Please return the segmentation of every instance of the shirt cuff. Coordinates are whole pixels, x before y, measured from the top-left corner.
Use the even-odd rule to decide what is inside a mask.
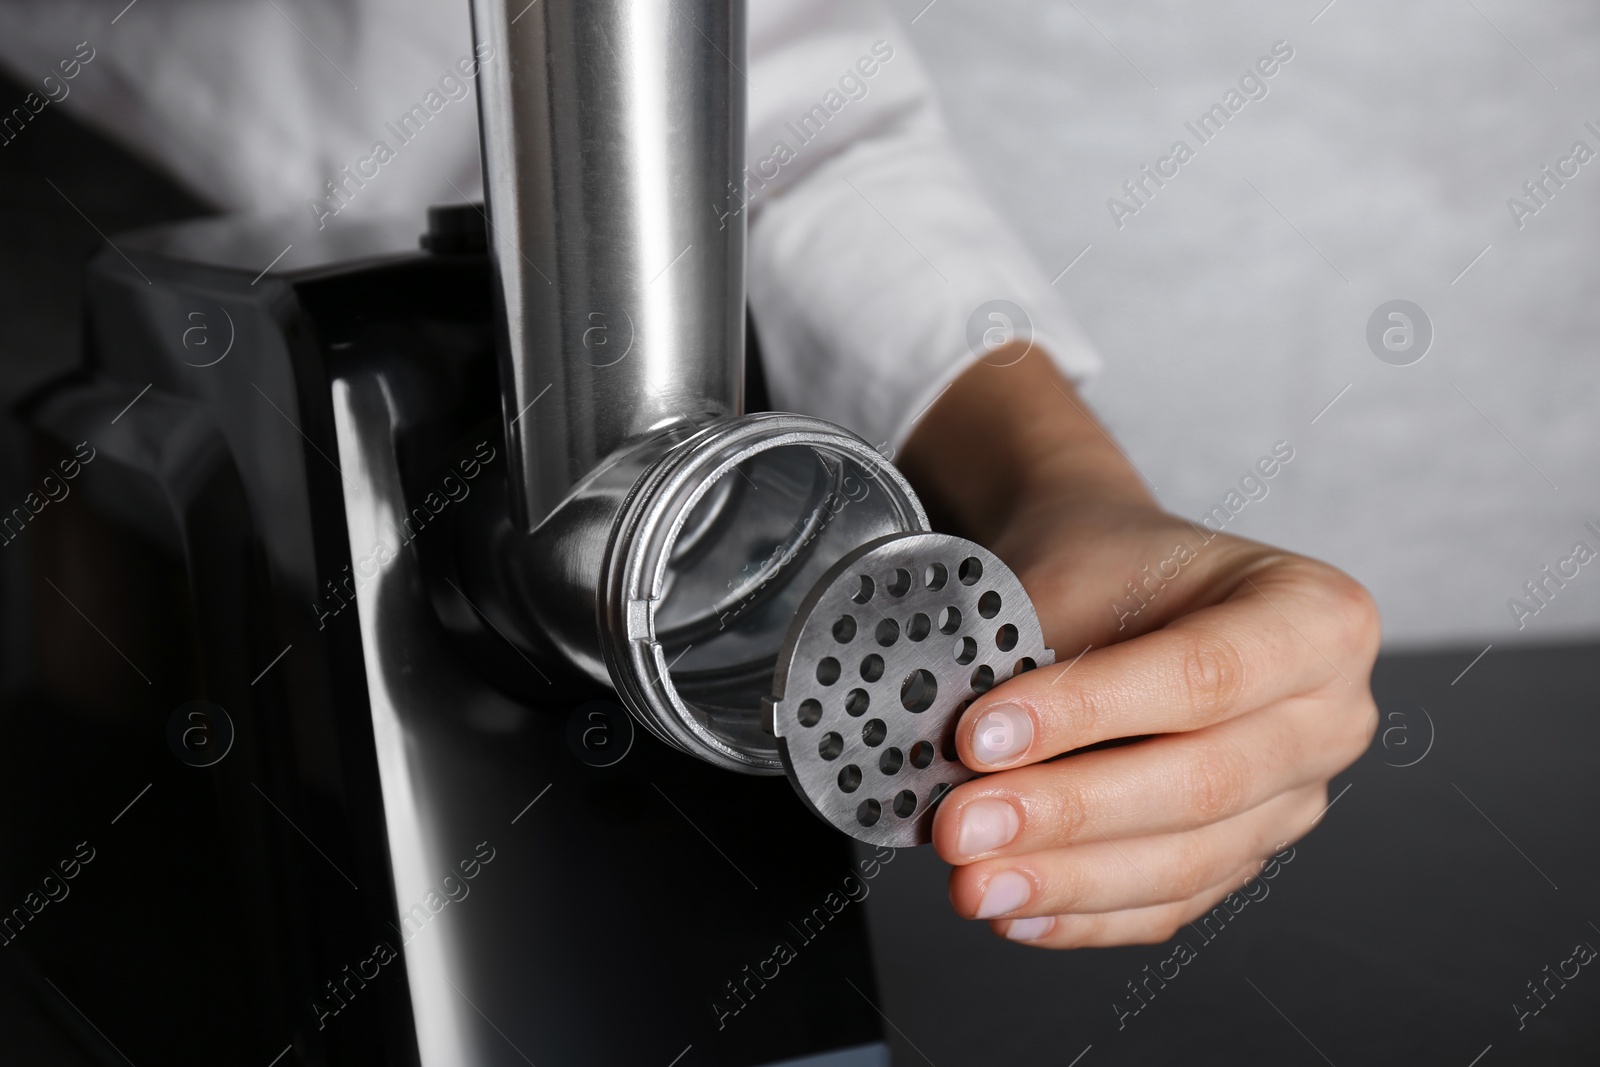
[[[750,224],[749,289],[772,400],[780,408],[811,414],[843,425],[886,452],[899,447],[941,391],[998,341],[1029,340],[1069,377],[1078,381],[1100,369],[1101,359],[1044,275],[994,211],[948,146],[941,129],[930,125],[891,133],[850,147],[762,206]]]

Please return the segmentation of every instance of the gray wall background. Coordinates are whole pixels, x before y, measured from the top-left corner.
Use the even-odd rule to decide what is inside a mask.
[[[1600,559],[1589,564],[1520,629],[1506,601],[1582,539],[1600,551],[1584,522],[1600,523],[1600,366],[1594,356],[1600,321],[1600,157],[1583,167],[1519,230],[1505,202],[1583,141],[1600,153],[1600,68],[1600,7],[1554,0],[1235,0],[1223,2],[1072,0],[890,0],[939,86],[952,128],[981,179],[1051,278],[1090,247],[1056,283],[1109,365],[1086,393],[1169,508],[1198,519],[1278,440],[1291,442],[1296,457],[1227,529],[1332,561],[1364,581],[1380,600],[1390,645],[1561,640],[1600,633]],[[1180,139],[1200,144],[1186,129],[1280,39],[1294,47],[1294,59],[1119,230],[1105,202]],[[1437,332],[1426,357],[1408,367],[1381,363],[1366,344],[1367,319],[1380,304],[1399,297],[1421,305]]]

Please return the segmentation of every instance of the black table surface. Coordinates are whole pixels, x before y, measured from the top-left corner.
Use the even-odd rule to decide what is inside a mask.
[[[867,899],[888,1032],[898,1065],[1044,1064],[1087,1067],[1109,1064],[1402,1064],[1600,1064],[1600,960],[1581,962],[1600,946],[1600,863],[1594,826],[1600,811],[1600,644],[1491,650],[1462,674],[1483,647],[1383,656],[1373,681],[1383,721],[1369,753],[1331,785],[1332,806],[1258,896],[1223,925],[1185,931],[1169,944],[1052,953],[1008,943],[949,910],[944,866],[929,848],[917,849],[886,868]],[[1193,958],[1171,964],[1179,939],[1189,944]]]

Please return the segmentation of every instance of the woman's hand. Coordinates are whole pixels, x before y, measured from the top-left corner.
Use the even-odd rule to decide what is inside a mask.
[[[1055,948],[1163,941],[1256,873],[1264,858],[1306,833],[1328,803],[1327,782],[1365,751],[1378,722],[1368,680],[1379,642],[1379,620],[1371,597],[1357,582],[1328,565],[1204,528],[1161,511],[1068,384],[1043,357],[1032,354],[1009,366],[975,365],[940,399],[909,440],[900,461],[942,525],[984,542],[1013,568],[1032,598],[1058,663],[1017,677],[971,703],[958,726],[958,748],[969,767],[994,773],[959,787],[944,800],[934,821],[935,847],[953,865],[949,893],[956,910],[1015,940]]]

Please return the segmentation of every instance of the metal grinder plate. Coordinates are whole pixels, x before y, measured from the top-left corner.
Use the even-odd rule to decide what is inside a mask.
[[[974,698],[1017,673],[1055,662],[1054,652],[1045,647],[1037,615],[1018,579],[993,553],[973,542],[944,534],[922,533],[879,538],[845,555],[818,582],[801,603],[779,656],[770,706],[772,726],[789,780],[810,808],[824,820],[853,837],[871,844],[904,847],[930,842],[934,808],[950,788],[976,776],[955,753],[955,729],[962,712]]]

